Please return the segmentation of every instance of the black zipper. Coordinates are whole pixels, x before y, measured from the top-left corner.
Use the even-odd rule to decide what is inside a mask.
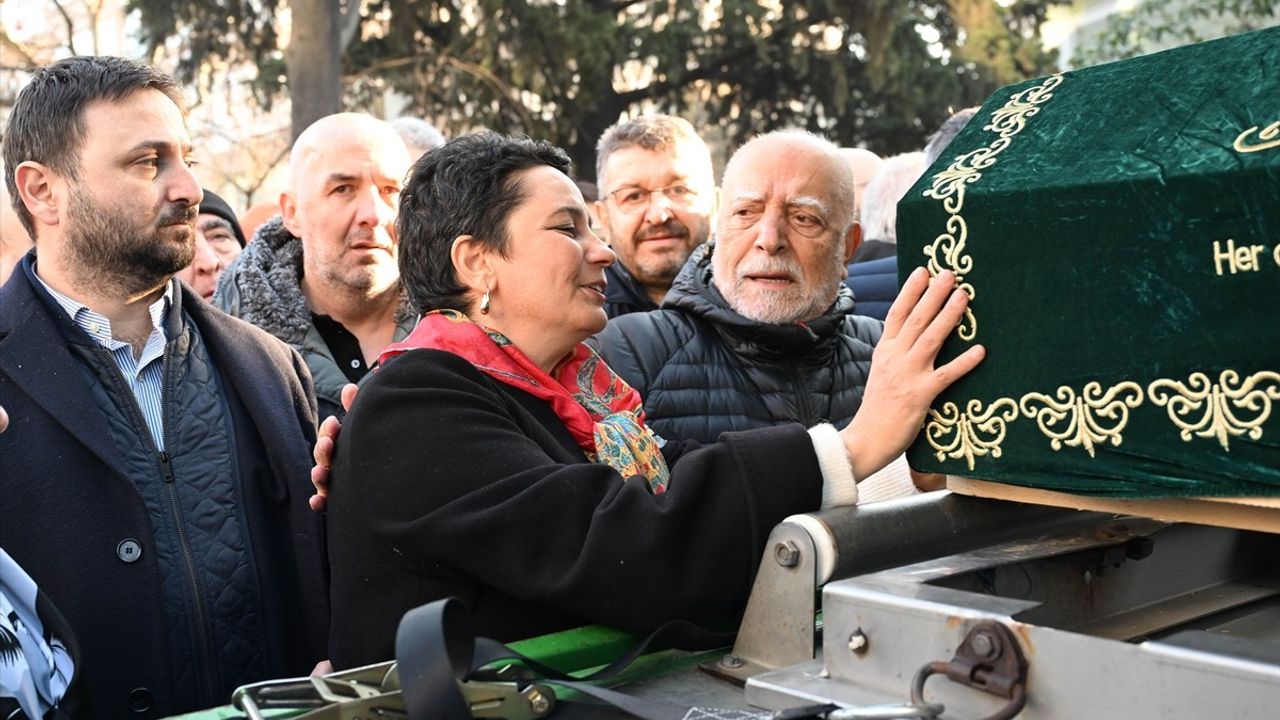
[[[790,361],[787,365],[788,373],[791,378],[793,386],[796,392],[799,416],[805,427],[811,427],[826,418],[814,418],[812,408],[807,396],[807,388],[804,382],[803,375],[800,371],[798,362]]]
[[[215,665],[210,647],[208,621],[192,555],[185,531],[183,519],[176,493],[176,484],[170,457],[167,452],[158,449],[136,395],[127,385],[110,351],[99,345],[100,350],[110,363],[109,367],[117,371],[110,376],[117,379],[117,391],[130,398],[129,408],[133,411],[135,425],[140,429],[156,458],[163,476],[163,484],[178,537],[180,554],[194,606],[198,649],[197,668],[201,704],[215,704],[219,701],[213,677]],[[161,378],[161,389],[162,435],[166,441],[170,440],[166,401],[169,395],[170,354],[167,347],[162,359]]]
[[[213,677],[214,664],[209,638],[208,622],[204,606],[202,593],[199,584],[177,497],[175,478],[170,457],[166,451],[158,451],[157,454],[164,477],[164,485],[177,532],[181,554],[194,604],[197,642],[199,646],[199,675],[204,695],[201,699],[202,703],[217,703]]]

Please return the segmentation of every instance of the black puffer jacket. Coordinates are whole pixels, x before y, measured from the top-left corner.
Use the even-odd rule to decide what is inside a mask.
[[[693,253],[658,311],[631,314],[616,318],[592,342],[612,368],[643,395],[649,425],[663,437],[713,443],[722,432],[744,430],[794,421],[810,426],[827,420],[840,428],[849,422],[860,405],[874,347],[882,332],[882,322],[853,314],[853,296],[844,286],[833,305],[820,317],[805,324],[777,325],[756,323],[734,312],[711,282],[710,245],[703,245]]]
[[[605,310],[608,317],[613,318],[632,313],[649,311],[658,309],[658,305],[648,296],[643,287],[619,261],[605,269],[608,284],[605,293]]]

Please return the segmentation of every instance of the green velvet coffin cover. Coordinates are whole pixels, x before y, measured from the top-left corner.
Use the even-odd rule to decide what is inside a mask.
[[[989,353],[980,367],[937,399],[908,458],[917,468],[1057,491],[1120,497],[1280,495],[1280,27],[1032,81],[1000,89],[900,203],[898,215],[899,262],[903,278],[916,266],[954,270],[972,298],[971,310],[942,351],[948,359],[977,342]]]

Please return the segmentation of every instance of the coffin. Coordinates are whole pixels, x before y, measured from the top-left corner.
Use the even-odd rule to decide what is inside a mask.
[[[1270,29],[1021,83],[997,91],[898,206],[898,241],[902,278],[918,265],[955,271],[972,300],[969,312],[943,348],[946,359],[979,342],[989,351],[981,366],[938,398],[908,456],[916,468],[1049,491],[1121,498],[1280,496],[1280,27]]]

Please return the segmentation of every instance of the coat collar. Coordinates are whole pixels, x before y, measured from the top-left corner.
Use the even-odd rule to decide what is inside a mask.
[[[663,308],[675,309],[704,318],[740,354],[765,357],[816,357],[833,347],[834,339],[841,333],[847,316],[852,313],[854,305],[852,292],[841,283],[835,302],[822,315],[807,322],[782,325],[762,323],[744,317],[731,308],[712,280],[711,259],[714,246],[709,243],[696,248],[676,279],[663,304]]]
[[[91,345],[94,341],[77,328],[34,279],[35,251],[25,256],[7,283],[0,290],[0,370],[31,399],[112,470],[121,475],[125,474],[121,455],[111,438],[105,419],[98,412],[85,412],[85,396],[78,389],[81,383],[78,368],[67,343]]]
[[[303,262],[302,241],[285,227],[280,216],[276,216],[261,227],[240,255],[219,279],[219,289],[215,299],[219,304],[231,285],[239,286],[238,307],[234,310],[237,316],[294,346],[302,346],[313,325],[311,310],[302,292]],[[412,309],[405,294],[401,292],[401,301],[395,316],[396,325],[411,329],[417,315]]]
[[[644,288],[621,262],[616,261],[611,265],[605,268],[605,272],[608,283],[605,290],[605,300],[606,304],[629,308],[641,312],[658,309],[658,305],[653,302]]]

